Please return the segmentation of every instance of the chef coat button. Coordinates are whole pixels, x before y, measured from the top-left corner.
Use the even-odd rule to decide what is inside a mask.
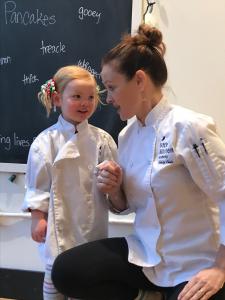
[[[93,169],[93,167],[90,163],[90,165],[88,165],[88,169],[91,170]]]

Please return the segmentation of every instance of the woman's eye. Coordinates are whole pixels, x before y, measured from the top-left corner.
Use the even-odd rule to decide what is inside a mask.
[[[108,86],[107,90],[112,92],[115,88],[114,86]]]

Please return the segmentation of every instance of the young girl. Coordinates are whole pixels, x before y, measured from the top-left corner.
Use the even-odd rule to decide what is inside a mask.
[[[45,274],[43,291],[45,299],[64,299],[63,295],[59,294],[54,287],[51,280],[51,270],[54,259],[58,254],[72,247],[91,241],[107,237],[108,223],[108,209],[104,194],[97,190],[94,173],[96,165],[105,160],[116,159],[116,144],[110,135],[101,129],[88,124],[88,118],[93,114],[99,101],[96,81],[88,71],[78,66],[67,66],[58,70],[54,77],[41,87],[41,91],[38,96],[40,100],[45,107],[48,115],[55,105],[62,110],[57,123],[40,133],[31,146],[28,158],[26,178],[26,193],[23,207],[23,211],[31,211],[32,217],[32,224],[31,228],[32,238],[44,248]]]

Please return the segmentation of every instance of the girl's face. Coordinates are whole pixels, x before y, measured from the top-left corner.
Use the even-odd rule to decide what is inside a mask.
[[[136,74],[131,80],[127,80],[126,76],[118,72],[114,64],[115,63],[110,63],[103,66],[101,74],[102,81],[107,90],[107,97],[106,101],[114,106],[117,110],[120,116],[121,120],[125,121],[126,120],[138,114],[141,109],[141,90],[140,85]]]
[[[58,94],[58,100],[55,104],[61,108],[63,118],[74,125],[78,124],[87,119],[92,115],[95,109],[97,104],[96,93],[96,86],[94,81],[90,79],[91,80],[85,79],[74,79],[69,82],[66,86],[63,92]]]

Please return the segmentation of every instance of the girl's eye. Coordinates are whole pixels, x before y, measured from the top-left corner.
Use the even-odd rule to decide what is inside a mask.
[[[71,97],[76,100],[81,98],[82,97],[78,94],[74,95]]]
[[[89,100],[92,101],[94,100],[94,96],[92,94],[90,97],[89,95]]]

